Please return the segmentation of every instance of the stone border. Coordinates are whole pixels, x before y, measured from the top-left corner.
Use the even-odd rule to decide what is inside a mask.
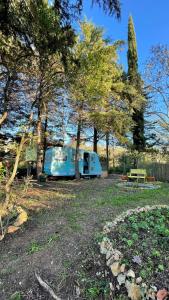
[[[152,206],[139,207],[135,209],[131,209],[124,212],[117,217],[115,219],[113,222],[107,222],[103,229],[103,234],[105,235],[102,240],[99,244],[100,248],[100,253],[106,255],[106,264],[110,269],[112,274],[116,279],[117,282],[116,287],[119,291],[121,285],[125,285],[128,296],[131,300],[150,299],[154,300],[159,299],[163,300],[169,294],[165,289],[165,293],[166,293],[164,298],[159,298],[158,296],[163,290],[157,290],[157,287],[153,286],[149,286],[145,283],[143,281],[141,277],[136,278],[135,272],[131,269],[126,272],[126,265],[121,263],[123,255],[119,250],[114,248],[110,240],[107,236],[107,234],[114,230],[116,226],[120,223],[125,221],[125,218],[130,216],[133,214],[163,208],[168,208],[169,210],[169,205],[155,205]],[[110,284],[110,288],[113,292],[114,288],[111,282]]]
[[[116,184],[118,187],[123,188],[137,190],[155,190],[161,188],[161,185],[152,183],[144,183],[130,182],[122,181],[124,182],[120,182]]]

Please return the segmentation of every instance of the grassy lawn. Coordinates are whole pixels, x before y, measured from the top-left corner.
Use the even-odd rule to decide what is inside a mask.
[[[140,206],[169,203],[169,184],[161,184],[161,189],[134,192],[125,190],[116,186],[116,182],[111,179],[80,180],[82,181],[63,181],[51,182],[38,186],[34,186],[28,191],[27,195],[23,195],[22,191],[16,189],[16,198],[18,203],[23,205],[29,211],[29,220],[20,231],[15,234],[7,236],[5,240],[1,242],[0,253],[0,265],[1,263],[0,277],[1,287],[4,287],[0,291],[0,299],[9,299],[12,294],[17,291],[22,295],[22,299],[51,299],[39,288],[34,275],[35,271],[39,272],[44,280],[46,280],[63,299],[67,299],[70,294],[74,293],[75,282],[79,281],[84,282],[84,289],[79,299],[91,299],[92,288],[95,288],[95,274],[82,269],[82,262],[95,257],[99,254],[97,247],[98,237],[106,221],[110,221],[124,210]],[[99,296],[94,299],[101,299]]]

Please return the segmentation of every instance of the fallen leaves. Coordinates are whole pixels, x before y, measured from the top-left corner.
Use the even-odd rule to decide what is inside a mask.
[[[22,224],[26,222],[27,222],[28,218],[28,215],[26,211],[20,206],[16,207],[15,206],[15,210],[18,215],[17,216],[13,224],[8,226],[8,224],[9,220],[6,225],[3,225],[2,217],[1,220],[1,230],[0,241],[4,239],[6,233],[9,234],[11,234],[19,230]]]
[[[9,234],[16,232],[18,230],[19,230],[20,227],[18,227],[11,225],[12,226],[8,226],[7,231],[8,235]]]
[[[166,289],[162,289],[158,291],[157,294],[157,300],[164,300],[169,294],[169,293]]]
[[[21,207],[17,207],[17,211],[19,214],[16,220],[13,225],[16,227],[19,227],[20,226],[28,220],[28,216],[26,211]]]

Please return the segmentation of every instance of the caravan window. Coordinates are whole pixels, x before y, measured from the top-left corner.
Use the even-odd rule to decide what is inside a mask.
[[[66,161],[67,159],[67,155],[66,155],[63,153],[56,153],[55,158],[56,161]]]

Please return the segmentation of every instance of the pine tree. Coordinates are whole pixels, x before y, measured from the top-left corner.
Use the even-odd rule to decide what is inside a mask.
[[[115,83],[121,75],[121,69],[117,64],[117,52],[118,48],[121,43],[119,41],[111,45],[103,36],[104,33],[102,29],[89,22],[85,21],[80,23],[81,30],[73,50],[74,60],[74,64],[71,63],[69,67],[68,90],[69,96],[71,100],[71,104],[75,111],[74,118],[74,124],[77,124],[76,149],[75,163],[76,177],[78,179],[80,175],[78,170],[79,170],[78,164],[79,150],[81,139],[81,133],[84,128],[89,125],[99,130],[102,123],[101,121],[101,117],[105,124],[111,123],[110,128],[113,123],[112,117],[114,121],[115,114],[112,108],[112,102],[119,94],[119,87],[117,93],[114,92],[114,98],[112,89],[113,79]],[[103,131],[107,133],[107,126],[105,125]],[[109,99],[113,97],[113,99]]]
[[[138,60],[137,47],[136,36],[132,16],[129,17],[128,30],[128,54],[127,52],[128,60],[128,77],[129,83],[135,87],[142,96],[144,96],[143,89],[143,83],[138,71]],[[144,125],[144,104],[142,104],[139,109],[137,108],[133,108],[133,113],[132,117],[133,123],[133,127],[132,131],[133,135],[133,148],[138,151],[140,151],[144,150],[145,146]],[[130,99],[131,104],[133,101],[133,99]]]

